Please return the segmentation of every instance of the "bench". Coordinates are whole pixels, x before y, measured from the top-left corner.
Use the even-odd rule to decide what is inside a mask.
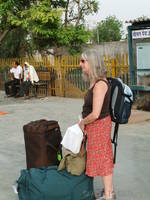
[[[50,71],[37,71],[37,72],[39,78],[39,82],[35,82],[34,85],[31,85],[31,90],[33,94],[34,92],[34,96],[37,97],[38,94],[40,89],[45,90],[45,96],[48,96],[48,90],[51,78],[50,75]]]
[[[56,72],[55,70],[51,68],[52,69],[48,69],[42,68],[44,69],[39,69],[37,70],[37,74],[39,78],[39,81],[34,83],[34,84],[30,86],[30,90],[29,94],[30,94],[35,97],[37,97],[40,92],[44,93],[43,92],[43,91],[40,90],[44,90],[44,92],[45,96],[49,96],[48,95],[49,88],[51,88],[51,96],[55,96],[56,95],[55,92],[55,84],[56,76]],[[20,85],[18,85],[20,84],[16,85],[17,92],[19,91]]]
[[[150,86],[138,85],[131,85],[132,92],[133,91],[137,91],[146,92],[150,92]]]
[[[132,91],[134,95],[135,97],[135,95],[139,95],[142,94],[142,95],[150,93],[150,86],[138,85],[132,85],[130,86]]]
[[[18,93],[20,88],[20,84],[17,84],[15,85],[16,89],[16,93]],[[12,90],[11,85],[8,86],[9,90],[9,95],[11,95]],[[8,81],[10,80],[9,78]],[[6,82],[7,82],[7,81],[6,80]]]

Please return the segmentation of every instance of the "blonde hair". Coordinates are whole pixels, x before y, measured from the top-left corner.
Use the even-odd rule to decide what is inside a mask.
[[[106,69],[104,65],[104,61],[102,55],[99,55],[96,50],[92,49],[88,50],[82,53],[81,58],[85,60],[87,60],[88,64],[89,63],[91,70],[92,74],[90,75],[93,76],[88,78],[94,78],[92,79],[97,80],[102,77],[106,77]]]

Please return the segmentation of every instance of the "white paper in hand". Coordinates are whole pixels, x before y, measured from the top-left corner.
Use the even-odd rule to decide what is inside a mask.
[[[72,126],[67,129],[65,134],[61,143],[63,146],[65,148],[69,150],[73,153],[75,154],[79,153],[81,145],[83,138],[83,133],[78,124],[76,124]]]

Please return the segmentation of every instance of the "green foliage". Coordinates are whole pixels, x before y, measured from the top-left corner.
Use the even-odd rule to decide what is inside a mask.
[[[19,0],[14,2],[12,1],[4,1],[0,0],[0,20],[1,18],[0,24],[1,30],[3,26],[5,30],[7,28],[10,30],[9,33],[1,45],[1,49],[0,53],[1,57],[5,55],[6,56],[12,56],[14,57],[19,55],[22,53],[16,53],[20,50],[21,51],[24,47],[24,53],[29,52],[37,47],[40,49],[44,48],[48,46],[47,44],[54,44],[56,39],[56,34],[61,26],[61,21],[62,11],[61,9],[51,8],[51,0],[33,1],[23,0],[20,2]],[[15,30],[21,30],[20,35],[16,33],[19,32]],[[15,39],[15,33],[17,37]],[[56,1],[55,4],[56,6]]]
[[[80,50],[81,44],[82,44],[86,43],[91,35],[91,32],[85,30],[85,27],[81,25],[82,26],[76,26],[70,25],[66,27],[61,26],[59,29],[58,28],[54,35],[51,36],[53,37],[43,38],[39,37],[39,38],[34,37],[34,42],[33,42],[35,46],[34,48],[40,50],[38,51],[45,49],[43,48],[49,49],[47,48],[51,48],[51,46],[55,46],[59,47],[64,46],[69,47],[71,51],[70,50],[71,54],[77,54],[74,52],[80,52]],[[75,53],[72,53],[73,52]]]
[[[90,14],[96,13],[98,10],[98,1],[96,0],[67,0],[68,6],[67,18],[67,22],[73,22],[77,25],[82,24],[80,23],[84,23],[85,19],[85,15],[86,16]]]
[[[4,58],[15,57],[15,58],[18,57],[24,56],[25,51],[26,52],[31,53],[32,47],[31,49],[30,44],[26,38],[27,37],[27,33],[22,29],[21,28],[17,28],[10,31],[7,36],[3,41],[3,42],[0,47],[0,57]]]
[[[9,16],[8,20],[11,24],[12,25],[17,27],[20,26],[31,34],[39,35],[44,37],[47,38],[53,34],[54,32],[59,26],[61,22],[61,18],[62,12],[60,9],[52,9],[51,7],[50,0],[42,0],[44,1],[40,1],[35,4],[34,4],[28,8],[22,10],[17,12],[17,15],[11,12],[10,14],[9,12]]]
[[[3,29],[7,28],[10,24],[8,23],[8,19],[9,13],[13,12],[12,8],[14,7],[14,1],[12,0],[7,0],[9,1],[6,0],[2,1],[4,0],[0,0],[0,25],[1,29]]]
[[[58,45],[63,46],[68,46],[70,49],[70,53],[73,55],[81,52],[81,45],[87,43],[89,38],[91,37],[91,33],[90,31],[86,31],[85,26],[82,25],[76,26],[71,25],[65,28],[63,26],[61,33],[60,31],[59,40],[58,39],[59,43]]]
[[[62,46],[64,45],[69,46],[75,46],[80,45],[87,42],[90,35],[90,32],[85,30],[85,27],[82,25],[77,26],[69,25],[71,26],[63,27],[62,27],[61,31],[57,34],[60,42],[61,47]]]
[[[93,36],[94,34],[94,41],[98,41],[98,38],[99,40],[99,42],[104,42],[115,41],[119,41],[121,39],[122,35],[123,31],[122,33],[122,29],[123,25],[122,22],[118,20],[115,16],[110,16],[108,17],[104,20],[99,23],[97,27],[94,31]],[[99,35],[99,38],[98,37]]]
[[[82,1],[52,0],[0,0],[0,37],[5,30],[9,30],[9,32],[5,39],[0,43],[1,47],[0,54],[1,57],[17,57],[30,52],[34,50],[45,50],[54,46],[58,47],[62,46],[66,46],[71,48],[72,50],[79,51],[81,44],[86,43],[91,35],[91,33],[85,29],[84,25],[81,25],[81,22],[84,22],[84,16],[97,11],[98,7],[98,4],[96,0],[91,0],[87,1],[81,0]],[[62,18],[63,15],[66,11],[66,7],[68,1],[70,3],[68,17],[70,16],[77,20],[78,23],[71,23],[76,21],[67,19],[67,24],[64,25]],[[81,8],[78,13],[73,12],[77,10],[80,2]],[[77,7],[72,7],[75,3]]]

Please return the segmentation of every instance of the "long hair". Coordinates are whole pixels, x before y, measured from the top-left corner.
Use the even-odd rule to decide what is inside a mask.
[[[91,73],[92,72],[90,76],[93,76],[88,78],[93,78],[94,80],[98,80],[98,79],[106,76],[106,67],[104,65],[104,60],[102,56],[103,55],[99,55],[96,50],[92,49],[91,49],[89,50],[88,50],[82,53],[81,58],[85,60],[87,60],[88,64],[89,63],[91,69]],[[84,75],[83,76],[84,78]]]

